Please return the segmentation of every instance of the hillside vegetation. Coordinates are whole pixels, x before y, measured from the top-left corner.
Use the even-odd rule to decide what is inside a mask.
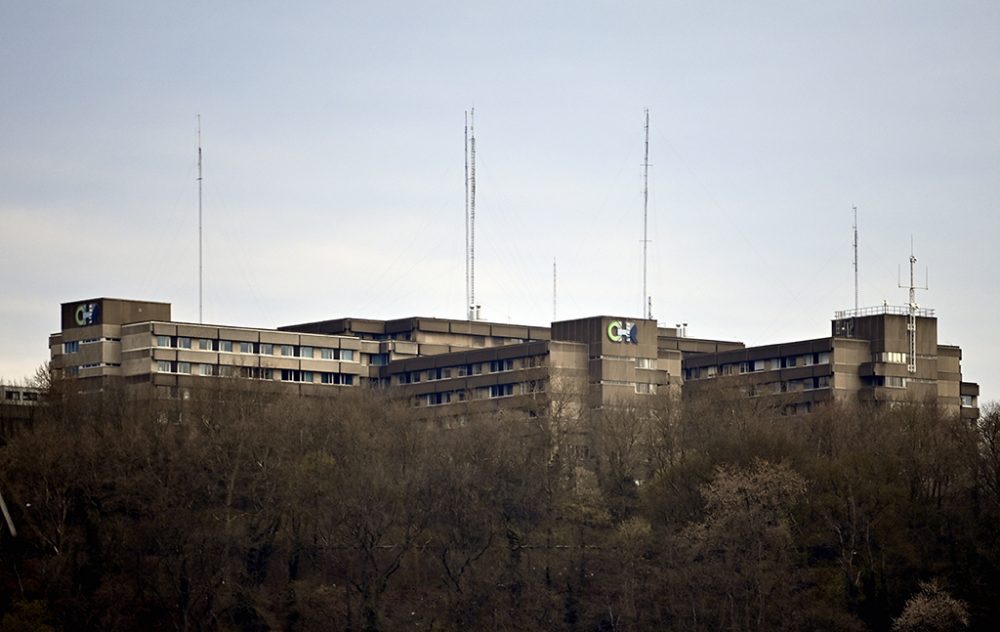
[[[414,420],[413,411],[376,392],[357,389],[333,400],[262,399],[236,386],[186,403],[183,415],[165,405],[131,403],[111,392],[98,399],[54,393],[42,418],[0,446],[0,487],[18,534],[0,534],[0,630],[903,630],[998,629],[1000,582],[1000,410],[988,406],[979,424],[966,424],[924,405],[881,409],[830,407],[795,419],[719,393],[684,402],[657,399],[648,409],[605,410],[580,420],[510,413],[447,428]]]

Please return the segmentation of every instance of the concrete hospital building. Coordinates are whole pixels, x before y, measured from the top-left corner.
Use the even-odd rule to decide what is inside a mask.
[[[535,414],[561,400],[587,407],[640,404],[657,395],[677,395],[715,385],[739,389],[745,396],[772,399],[784,413],[802,414],[828,401],[893,402],[930,400],[964,418],[978,418],[978,385],[962,381],[960,347],[937,344],[937,320],[929,309],[912,315],[907,309],[888,306],[837,313],[829,337],[748,348],[741,342],[688,338],[682,329],[658,326],[656,320],[610,315],[553,322],[548,327],[417,317],[389,320],[346,318],[267,329],[174,322],[168,303],[102,298],[63,303],[60,331],[49,336],[52,367],[57,376],[73,379],[81,390],[97,390],[114,385],[162,398],[185,399],[194,391],[227,378],[242,379],[266,391],[319,397],[332,396],[345,388],[376,387],[390,389],[430,416],[459,416],[514,410]]]

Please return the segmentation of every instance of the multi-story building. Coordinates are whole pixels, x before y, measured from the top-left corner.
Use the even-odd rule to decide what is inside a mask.
[[[179,399],[221,377],[244,378],[262,389],[311,396],[330,395],[343,388],[370,386],[389,388],[429,415],[445,417],[501,410],[521,410],[531,414],[560,405],[569,411],[645,401],[654,394],[679,393],[683,384],[696,391],[711,383],[737,385],[749,396],[781,397],[788,412],[807,412],[817,403],[830,400],[893,401],[934,397],[941,405],[975,415],[978,386],[961,381],[960,348],[937,344],[936,319],[926,311],[916,318],[915,340],[909,339],[908,319],[889,308],[855,314],[838,314],[831,337],[748,349],[740,342],[692,339],[676,328],[658,327],[655,320],[600,316],[556,322],[547,327],[419,317],[391,320],[345,318],[266,329],[172,322],[169,304],[100,298],[62,305],[62,330],[49,338],[53,369],[59,375],[75,378],[82,389],[100,389],[111,383]],[[907,352],[915,341],[917,354]]]
[[[658,328],[655,321],[602,316],[553,323],[551,327],[534,327],[477,321],[413,318],[386,321],[350,318],[265,329],[173,322],[169,304],[101,298],[62,305],[62,330],[50,337],[52,368],[58,375],[75,378],[83,390],[97,390],[112,383],[151,390],[165,397],[179,397],[220,377],[244,378],[276,391],[319,396],[336,392],[336,387],[379,386],[393,389],[419,407],[438,407],[457,415],[460,407],[443,408],[450,404],[463,404],[462,410],[530,409],[549,404],[556,394],[593,407],[663,393],[671,386],[679,388],[684,347],[730,348],[740,343],[676,339],[674,330]]]
[[[33,420],[39,405],[42,401],[43,393],[42,389],[30,386],[24,386],[8,385],[0,383],[0,443],[10,436],[21,426]]]
[[[882,306],[836,313],[830,337],[687,356],[684,365],[684,378],[688,389],[697,390],[714,385],[736,387],[749,396],[770,397],[781,402],[788,413],[808,412],[817,404],[830,401],[893,402],[935,402],[943,408],[960,412],[964,418],[978,418],[978,384],[962,381],[960,347],[937,344],[937,321],[932,310],[916,310],[912,315],[907,307]]]

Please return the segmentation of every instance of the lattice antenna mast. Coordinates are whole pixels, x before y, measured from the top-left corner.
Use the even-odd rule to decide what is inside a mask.
[[[198,192],[198,238],[199,242],[198,265],[198,291],[199,295],[198,302],[199,323],[203,323],[203,259],[202,220],[202,190],[203,186],[202,163],[202,154],[200,112],[197,116],[197,138],[198,142],[197,151],[197,170]]]
[[[916,290],[925,290],[929,289],[925,279],[925,286],[915,286],[915,266],[917,259],[913,253],[912,236],[911,238],[911,253],[909,258],[910,268],[908,315],[907,329],[908,333],[908,373],[915,373],[917,372],[916,360],[917,326],[916,320],[919,307],[916,300]],[[900,288],[908,287],[898,283]]]
[[[648,181],[649,159],[649,111],[647,107],[645,110],[645,135],[643,171],[643,285],[642,289],[644,302],[646,303],[646,319],[652,319],[651,306],[651,298],[648,293],[647,288],[647,274],[648,236]]]
[[[470,320],[477,320],[479,316],[479,307],[476,303],[475,292],[475,219],[476,211],[475,207],[476,201],[476,144],[474,128],[474,108],[471,108],[469,118],[469,152],[470,160],[469,183],[469,220],[470,224],[469,237],[470,241],[469,260],[470,278],[469,291],[470,297],[469,308]]]
[[[465,310],[470,321],[472,317],[471,311],[470,282],[470,209],[469,202],[470,198],[469,194],[470,190],[469,169],[469,112],[465,111],[464,145],[465,161],[464,165],[465,203],[465,292],[466,296],[465,305]]]
[[[854,256],[853,260],[854,274],[854,299],[855,311],[857,311],[859,307],[858,273],[858,236],[857,213],[857,206],[852,206],[854,222],[853,223],[853,252]]]

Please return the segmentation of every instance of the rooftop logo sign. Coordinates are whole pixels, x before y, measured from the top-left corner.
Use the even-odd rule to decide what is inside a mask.
[[[607,334],[610,341],[618,343],[626,342],[624,343],[638,344],[638,337],[637,326],[635,323],[616,320],[608,324]]]
[[[76,309],[74,315],[77,326],[86,326],[95,324],[99,324],[100,320],[98,303],[88,303],[86,304],[80,304]]]

